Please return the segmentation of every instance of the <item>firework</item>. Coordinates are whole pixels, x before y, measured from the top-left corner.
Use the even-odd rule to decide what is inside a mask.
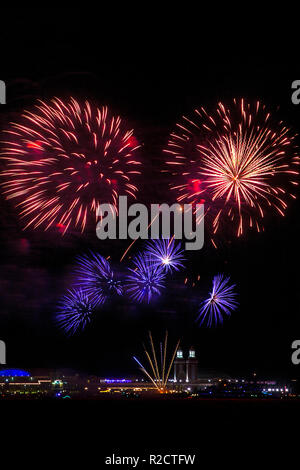
[[[183,262],[184,260],[183,251],[181,248],[181,244],[179,241],[176,245],[173,237],[172,239],[150,240],[146,245],[146,254],[153,263],[158,266],[162,266],[166,272],[170,272],[174,271],[179,271],[179,269],[184,267]]]
[[[230,278],[221,274],[214,276],[212,290],[209,294],[209,297],[201,303],[197,320],[200,325],[206,324],[209,327],[223,323],[223,316],[225,315],[229,316],[238,306],[238,302],[236,301],[235,284],[230,284]]]
[[[77,332],[83,331],[87,324],[91,321],[91,317],[93,314],[96,306],[94,302],[80,289],[78,290],[69,290],[67,294],[63,297],[59,305],[58,313],[56,319],[58,324],[68,335],[72,335]]]
[[[139,302],[145,302],[149,303],[153,296],[160,295],[161,289],[164,288],[165,273],[162,267],[157,265],[143,254],[138,254],[133,260],[134,267],[129,269],[130,273],[127,277],[127,290],[131,298]]]
[[[78,264],[76,268],[76,272],[78,277],[77,283],[85,294],[86,293],[96,304],[102,304],[110,297],[116,294],[121,296],[123,292],[121,281],[117,280],[115,275],[108,260],[107,260],[99,254],[91,252],[89,256],[82,256],[78,258]]]
[[[107,107],[98,108],[87,102],[81,104],[72,98],[65,102],[55,97],[48,103],[40,100],[32,112],[25,111],[18,122],[11,123],[10,128],[5,131],[2,140],[1,158],[6,164],[6,168],[2,173],[4,180],[2,184],[6,198],[15,201],[21,217],[25,222],[25,228],[30,226],[36,228],[41,226],[46,230],[52,227],[58,227],[63,234],[70,228],[85,230],[90,215],[96,220],[99,203],[109,203],[117,210],[118,196],[125,195],[135,198],[138,190],[135,180],[139,172],[140,161],[134,156],[140,146],[133,133],[118,116],[113,116]]]
[[[174,361],[179,345],[180,341],[178,341],[176,346],[172,355],[169,363],[167,363],[167,352],[168,332],[166,332],[164,344],[160,343],[160,348],[161,362],[159,368],[156,351],[152,337],[151,331],[149,332],[150,346],[151,348],[149,353],[146,348],[144,348],[147,359],[149,363],[150,368],[150,372],[146,370],[146,369],[141,363],[134,355],[133,359],[136,361],[140,368],[146,376],[153,383],[157,390],[161,393],[165,393],[167,389],[167,384],[170,372],[173,365]]]
[[[247,229],[253,227],[258,231],[263,230],[263,219],[270,211],[274,210],[281,215],[285,214],[288,198],[295,198],[295,188],[298,184],[298,174],[299,156],[296,151],[294,143],[295,135],[281,122],[276,122],[263,104],[258,101],[252,104],[234,100],[230,107],[219,103],[215,113],[209,115],[203,108],[195,110],[194,115],[191,119],[184,116],[182,122],[177,125],[177,131],[172,133],[166,149],[167,159],[167,170],[162,170],[171,174],[171,188],[176,194],[177,201],[181,203],[205,203],[206,228],[210,228],[213,236],[219,229],[222,222],[231,227],[238,237]]]

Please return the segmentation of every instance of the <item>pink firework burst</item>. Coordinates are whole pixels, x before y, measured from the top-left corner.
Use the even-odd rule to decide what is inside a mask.
[[[228,106],[219,103],[214,113],[210,115],[203,108],[195,110],[192,118],[183,117],[182,122],[177,124],[177,130],[171,134],[165,150],[167,169],[163,170],[170,175],[170,187],[179,203],[205,203],[205,222],[213,237],[224,223],[232,229],[235,235],[239,236],[252,226],[258,231],[263,230],[263,220],[268,213],[274,210],[281,215],[285,214],[289,198],[295,198],[295,188],[298,184],[298,173],[299,157],[294,144],[295,135],[282,122],[277,122],[261,102],[249,103],[242,99],[239,101],[235,100]]]
[[[55,98],[48,102],[39,101],[32,111],[25,111],[19,121],[11,123],[9,129],[5,130],[2,140],[1,158],[5,163],[2,185],[6,198],[14,200],[21,216],[25,223],[25,227],[43,227],[45,231],[51,227],[57,227],[64,234],[69,228],[85,230],[90,216],[95,220],[97,209],[101,203],[109,203],[116,207],[119,195],[127,195],[135,199],[138,189],[136,183],[141,163],[135,155],[140,146],[133,132],[119,116],[114,116],[106,106],[99,108],[87,102],[81,104],[73,98],[65,101]]]

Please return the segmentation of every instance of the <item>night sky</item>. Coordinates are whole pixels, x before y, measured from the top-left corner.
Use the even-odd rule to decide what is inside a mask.
[[[62,238],[59,234],[28,230],[24,233],[15,209],[0,195],[0,240],[1,248],[0,293],[0,338],[6,341],[8,365],[27,368],[71,368],[105,376],[124,376],[137,373],[132,354],[142,355],[142,344],[149,328],[157,338],[163,338],[166,327],[174,343],[180,336],[184,346],[195,345],[202,369],[247,376],[255,371],[262,376],[297,377],[300,368],[291,364],[291,343],[299,337],[300,318],[299,311],[299,199],[291,203],[285,218],[273,217],[267,221],[264,234],[250,233],[215,250],[207,244],[199,253],[187,253],[187,273],[178,274],[170,282],[160,301],[147,307],[135,307],[122,300],[117,304],[108,305],[84,333],[76,338],[68,339],[58,330],[53,321],[57,302],[70,284],[70,275],[76,256],[92,249],[111,257],[116,267],[128,242],[100,242],[93,231],[82,235],[71,233]],[[294,69],[287,56],[279,55],[272,49],[259,55],[255,45],[245,46],[244,53],[221,41],[218,48],[194,28],[187,28],[188,35],[176,24],[167,29],[154,24],[145,31],[142,24],[133,28],[127,23],[120,27],[108,22],[105,26],[91,15],[67,14],[53,15],[45,9],[25,21],[22,10],[14,14],[13,30],[1,31],[2,41],[6,46],[1,53],[1,79],[7,83],[7,105],[0,107],[1,127],[25,108],[30,108],[37,98],[63,97],[72,96],[91,99],[101,105],[105,103],[131,123],[143,145],[143,157],[146,161],[140,201],[145,202],[167,202],[169,196],[167,187],[160,184],[158,174],[162,158],[162,149],[176,121],[197,106],[209,107],[232,98],[260,99],[273,110],[279,106],[279,115],[298,133],[300,129],[300,105],[296,106],[291,103],[291,82],[300,77],[299,67]],[[231,276],[238,288],[240,307],[221,328],[209,330],[197,327],[194,322],[198,299],[209,289],[213,275],[221,271]],[[184,276],[195,277],[200,273],[200,284],[192,289],[183,287]],[[137,242],[135,251],[143,245]]]

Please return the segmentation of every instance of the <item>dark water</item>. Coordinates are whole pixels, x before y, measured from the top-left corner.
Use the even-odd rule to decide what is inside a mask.
[[[113,453],[123,455],[136,455],[144,457],[152,453],[168,454],[191,453],[196,455],[196,468],[201,466],[207,458],[213,466],[220,465],[233,468],[249,465],[260,468],[262,464],[276,464],[278,459],[283,457],[287,464],[291,461],[293,454],[297,452],[299,437],[297,426],[299,419],[300,401],[296,400],[283,401],[277,400],[166,400],[109,400],[87,401],[23,402],[2,402],[0,408],[1,417],[5,415],[10,418],[2,420],[2,439],[12,441],[20,450],[33,453],[37,448],[45,454],[51,454],[54,459],[59,455],[61,466],[75,464],[79,458],[84,457],[86,465],[93,465],[97,468],[108,468],[104,463],[105,458]],[[147,468],[146,463],[137,468]]]

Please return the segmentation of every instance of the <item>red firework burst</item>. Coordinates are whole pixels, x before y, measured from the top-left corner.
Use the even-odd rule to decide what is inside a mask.
[[[91,212],[95,218],[98,206],[102,203],[110,203],[116,207],[119,195],[128,195],[135,198],[138,189],[135,183],[136,176],[140,174],[138,169],[141,162],[134,156],[140,146],[134,134],[118,116],[113,116],[107,107],[99,108],[87,102],[81,104],[72,98],[64,102],[56,97],[49,102],[39,101],[32,112],[25,110],[19,122],[11,123],[10,128],[4,131],[5,137],[2,141],[1,158],[6,162],[6,169],[1,173],[5,180],[2,184],[6,198],[15,200],[21,216],[26,222],[25,228],[31,226],[35,228],[42,226],[45,230],[55,226],[64,234],[69,227],[78,228],[83,232],[86,227],[88,218]]]
[[[190,119],[184,116],[182,122],[177,125],[177,130],[171,134],[167,147],[164,151],[168,154],[166,172],[171,175],[170,188],[176,192],[177,201],[181,203],[205,203],[205,221],[214,235],[222,222],[230,221],[236,235],[241,235],[248,227],[255,227],[259,232],[263,227],[262,221],[269,209],[275,209],[279,214],[284,215],[289,197],[295,198],[294,189],[297,184],[299,157],[295,149],[294,141],[295,137],[282,122],[275,122],[271,115],[259,101],[251,104],[242,99],[238,103],[235,99],[229,107],[219,103],[214,114],[210,115],[202,108],[194,111],[194,116]]]

